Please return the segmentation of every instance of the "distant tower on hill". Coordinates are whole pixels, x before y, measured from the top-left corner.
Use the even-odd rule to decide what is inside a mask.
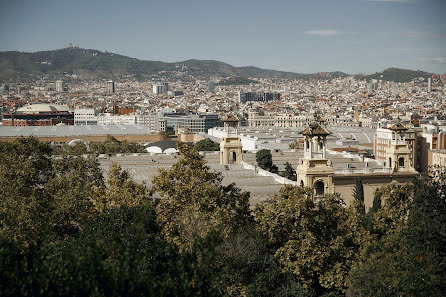
[[[107,82],[107,93],[110,94],[114,94],[115,90],[115,86],[114,81],[111,80]]]

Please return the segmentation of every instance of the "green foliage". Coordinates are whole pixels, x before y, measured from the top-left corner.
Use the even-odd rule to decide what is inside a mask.
[[[108,135],[105,141],[101,142],[90,142],[90,148],[91,152],[97,154],[104,154],[125,153],[142,153],[146,152],[143,146],[135,143],[130,143],[126,141],[119,141],[114,136]]]
[[[357,201],[364,202],[364,190],[362,181],[357,177],[355,181],[355,187],[353,191],[353,198]]]
[[[289,149],[298,149],[299,145],[298,140],[295,140],[289,143]]]
[[[278,173],[278,167],[273,164],[271,151],[266,149],[261,149],[263,150],[259,150],[256,154],[256,158],[257,164],[261,169],[267,170],[273,173]]]
[[[96,158],[65,154],[53,156],[53,147],[29,136],[7,143],[0,142],[0,296],[266,296],[443,296],[446,291],[446,180],[444,171],[432,170],[431,176],[403,185],[392,184],[376,191],[373,205],[365,216],[360,181],[351,207],[346,207],[338,195],[324,196],[315,201],[312,188],[284,186],[279,194],[258,206],[253,217],[249,208],[249,193],[242,192],[233,185],[223,186],[221,173],[211,172],[196,148],[180,143],[181,159],[168,170],[162,170],[154,180],[150,194],[144,184],[134,183],[128,172],[112,164],[105,184]],[[109,139],[110,147],[116,146],[116,141]]]
[[[210,285],[217,273],[210,268],[214,260],[214,248],[219,241],[210,235],[195,245],[194,252],[180,255],[175,247],[166,242],[160,234],[155,215],[151,207],[143,206],[130,208],[126,207],[107,210],[90,222],[80,237],[68,239],[62,243],[52,247],[47,245],[43,246],[39,249],[21,251],[17,244],[12,241],[0,240],[0,295],[5,296],[220,296]]]
[[[198,151],[219,151],[220,149],[220,145],[217,143],[211,140],[212,139],[205,138],[205,139],[198,141],[195,145]]]
[[[233,183],[224,187],[221,183],[222,178],[220,173],[210,172],[203,159],[199,154],[196,148],[191,148],[185,144],[179,144],[178,148],[182,158],[168,170],[160,169],[159,174],[153,181],[152,193],[158,192],[161,197],[157,202],[156,209],[158,220],[162,227],[164,235],[180,247],[190,249],[195,237],[202,237],[212,230],[216,230],[227,236],[250,220],[249,201],[249,193],[240,191]]]
[[[101,212],[106,209],[124,206],[137,206],[147,202],[149,194],[147,187],[143,184],[139,184],[133,181],[127,171],[122,169],[117,163],[113,163],[109,171],[107,183],[108,187],[103,184],[97,184],[92,189],[93,194],[92,197],[93,203],[97,211]]]
[[[251,296],[255,297],[268,296],[305,296],[301,287],[297,284],[292,275],[282,272],[281,268],[268,248],[268,242],[261,232],[257,231],[254,224],[250,224],[224,240],[217,248],[218,254],[215,261],[222,267],[220,283],[218,285],[221,291],[226,292],[226,296]]]
[[[285,186],[278,195],[258,208],[255,218],[261,229],[268,237],[276,258],[281,265],[283,270],[294,275],[299,281],[307,293],[312,296],[318,296],[325,293],[334,292],[343,294],[347,288],[346,280],[352,264],[357,260],[365,233],[355,216],[353,211],[345,206],[338,196],[326,196],[316,203],[313,200],[312,190],[308,188]]]
[[[53,147],[54,154],[59,155],[71,155],[94,154],[105,154],[128,153],[144,153],[146,152],[145,148],[141,145],[137,143],[132,143],[125,140],[121,142],[111,135],[107,135],[106,140],[99,142],[90,142],[88,148],[84,143],[80,142],[76,143],[72,146],[66,144],[61,147]]]
[[[403,82],[409,82],[416,78],[422,77],[427,80],[432,74],[427,72],[421,71],[416,71],[404,69],[394,68],[389,68],[379,72],[375,73],[371,75],[365,75],[367,76],[360,75],[356,76],[359,78],[369,80],[374,79],[386,81]]]
[[[284,177],[285,177],[290,180],[295,181],[297,180],[296,170],[293,168],[289,162],[286,162],[285,164],[285,168]]]
[[[186,66],[188,74],[198,77],[206,78],[218,76],[223,77],[235,77],[234,83],[254,77],[259,78],[281,78],[304,79],[328,79],[347,76],[341,72],[303,74],[264,69],[256,67],[235,67],[222,62],[210,60],[189,60],[176,63],[168,63],[157,61],[144,61],[116,54],[107,53],[96,50],[76,48],[28,53],[14,51],[0,52],[0,81],[7,81],[18,76],[23,80],[31,79],[33,75],[56,75],[62,72],[81,74],[83,78],[96,79],[107,79],[129,75],[139,78],[162,72],[178,71],[178,67]]]
[[[353,195],[354,201],[352,202],[353,206],[358,213],[362,216],[366,215],[365,214],[364,194],[364,190],[362,181],[357,177],[355,181],[355,186],[353,190]]]
[[[350,284],[349,289],[351,296],[443,296],[446,289],[446,271],[445,267],[446,255],[444,247],[446,243],[446,203],[444,199],[445,191],[434,182],[419,180],[405,186],[390,185],[379,190],[376,195],[386,203],[372,216],[373,222],[373,231],[375,240],[369,242],[363,251],[360,262],[355,266],[350,276]]]

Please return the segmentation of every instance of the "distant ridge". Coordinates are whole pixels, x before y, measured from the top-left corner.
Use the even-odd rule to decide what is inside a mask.
[[[264,69],[252,66],[236,67],[223,62],[211,60],[197,60],[193,59],[180,62],[170,63],[158,61],[147,61],[116,54],[90,49],[84,49],[75,47],[46,51],[42,51],[31,53],[14,51],[0,52],[0,81],[6,81],[10,79],[15,79],[19,76],[25,80],[47,75],[51,77],[62,73],[77,74],[87,79],[107,79],[131,76],[137,79],[142,79],[146,76],[164,72],[181,71],[199,78],[219,77],[224,78],[230,77],[249,78],[285,78],[308,79],[328,79],[347,76],[349,75],[342,72],[328,72],[309,74],[304,74],[289,72]]]
[[[394,68],[388,68],[384,70],[370,75],[357,75],[358,78],[369,80],[374,79],[386,81],[403,82],[408,82],[416,78],[421,77],[425,79],[433,75],[430,73],[418,70],[416,71],[406,69]]]
[[[13,51],[0,52],[0,81],[5,82],[19,78],[21,81],[34,80],[47,75],[51,80],[61,74],[78,74],[84,79],[116,79],[126,76],[141,80],[150,75],[157,74],[168,76],[172,71],[179,71],[196,78],[207,79],[211,77],[224,79],[222,84],[249,83],[249,78],[266,78],[311,79],[318,79],[322,80],[350,76],[341,71],[329,72],[321,72],[310,74],[305,74],[265,69],[252,66],[236,67],[223,62],[212,60],[200,60],[192,59],[180,62],[169,63],[158,61],[151,61],[141,60],[113,53],[91,49],[85,49],[74,47],[62,49],[36,52],[32,53]],[[371,75],[356,75],[357,78],[370,80],[377,79],[399,82],[406,82],[418,77],[428,78],[431,74],[426,72],[394,68],[389,68]]]

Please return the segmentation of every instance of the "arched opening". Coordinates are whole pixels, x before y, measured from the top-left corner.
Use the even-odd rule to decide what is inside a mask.
[[[398,160],[398,166],[404,168],[405,164],[405,162],[404,157],[400,157]]]
[[[392,158],[389,157],[389,164],[388,162],[389,167],[392,167]]]
[[[232,153],[232,161],[235,162],[237,161],[237,154],[234,150]]]
[[[319,145],[319,151],[323,151],[323,142],[320,142]]]
[[[325,186],[323,181],[317,181],[314,185],[315,191],[317,196],[321,196],[324,195]]]
[[[309,150],[309,141],[306,141],[306,149]]]
[[[302,179],[300,182],[300,187],[304,187],[304,183]]]

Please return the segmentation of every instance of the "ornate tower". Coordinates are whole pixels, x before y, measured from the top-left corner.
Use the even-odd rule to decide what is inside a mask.
[[[399,120],[389,128],[392,132],[392,138],[390,147],[386,151],[386,167],[391,169],[394,172],[411,172],[415,171],[414,167],[410,163],[410,158],[411,152],[407,146],[405,138],[405,133],[408,129]]]
[[[225,165],[234,163],[241,164],[243,159],[242,143],[241,142],[237,132],[238,123],[238,119],[233,116],[230,116],[223,120],[224,122],[224,129],[227,137],[223,137],[220,143],[220,164]]]
[[[315,115],[314,121],[307,126],[304,130],[300,132],[304,137],[304,157],[300,159],[297,168],[297,180],[300,186],[313,187],[315,191],[315,196],[321,196],[325,194],[330,194],[334,193],[333,177],[334,171],[330,160],[326,158],[326,154],[327,142],[326,137],[332,133],[324,127],[322,119]]]

